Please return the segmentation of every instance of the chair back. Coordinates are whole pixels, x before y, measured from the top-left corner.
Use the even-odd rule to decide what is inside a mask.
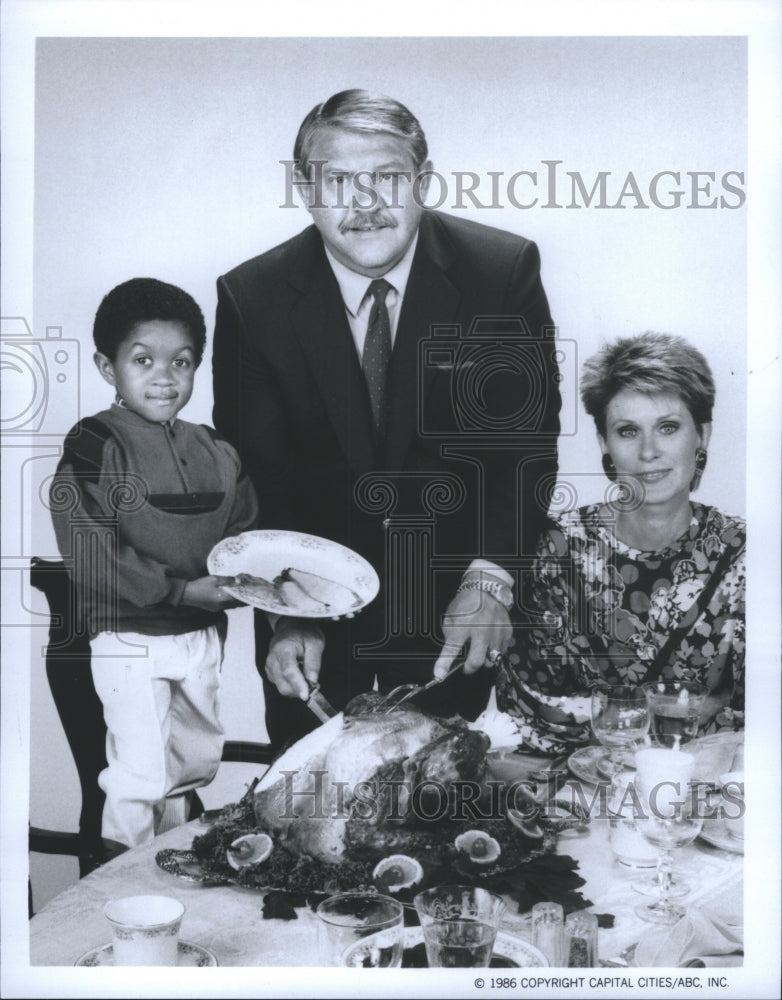
[[[89,638],[76,596],[75,588],[63,562],[32,557],[30,572],[31,584],[45,595],[50,611],[49,634],[45,657],[47,679],[60,720],[76,766],[81,792],[81,807],[78,832],[65,832],[29,826],[29,849],[34,852],[78,857],[80,878],[107,861],[101,835],[102,814],[105,796],[98,784],[98,777],[106,765],[106,730],[102,705],[93,686]],[[269,744],[244,741],[225,741],[221,760],[267,766],[274,760]],[[190,819],[196,818],[203,808],[197,795],[193,794]]]
[[[91,675],[89,639],[77,603],[73,584],[62,562],[32,557],[30,583],[45,595],[50,611],[49,639],[45,656],[46,674],[55,705],[77,770],[82,800],[78,833],[63,833],[33,827],[30,831],[30,849],[44,853],[67,854],[78,857],[80,877],[97,866],[102,856],[101,821],[105,796],[98,784],[98,776],[106,766],[106,731],[102,705],[95,691]]]

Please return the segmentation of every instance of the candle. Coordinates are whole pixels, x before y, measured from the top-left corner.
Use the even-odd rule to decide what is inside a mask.
[[[687,752],[677,749],[655,748],[645,748],[636,752],[636,763],[637,783],[644,799],[649,803],[658,816],[672,816],[677,807],[686,797],[688,790],[688,784],[692,777],[695,763],[694,757]]]

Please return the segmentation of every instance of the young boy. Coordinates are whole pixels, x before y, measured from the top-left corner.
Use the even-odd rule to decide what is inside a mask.
[[[206,558],[217,541],[257,526],[257,497],[234,449],[210,428],[176,419],[191,396],[195,371],[202,359],[206,338],[204,316],[192,297],[179,288],[150,278],[135,278],[116,287],[102,300],[94,321],[95,362],[103,378],[117,391],[112,408],[80,421],[68,434],[51,490],[51,510],[59,548],[76,585],[90,631],[93,677],[107,726],[107,767],[98,779],[106,795],[101,834],[109,857],[186,820],[188,792],[212,780],[222,757],[223,734],[218,715],[219,682],[227,620],[223,609],[237,605],[220,587],[232,579],[207,575]]]

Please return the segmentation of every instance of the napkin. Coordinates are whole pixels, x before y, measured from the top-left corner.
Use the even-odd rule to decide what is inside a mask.
[[[727,956],[743,955],[743,923],[739,917],[717,913],[708,909],[693,907],[672,927],[648,932],[637,945],[635,961],[638,966],[676,968],[694,959],[702,960],[706,966],[714,966],[734,964]]]
[[[515,721],[509,714],[488,707],[474,722],[468,722],[468,728],[484,732],[490,738],[490,750],[509,749],[516,749],[523,740]]]

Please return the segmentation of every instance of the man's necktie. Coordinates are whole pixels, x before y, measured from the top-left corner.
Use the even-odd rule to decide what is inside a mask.
[[[382,436],[384,430],[388,373],[392,347],[390,321],[385,301],[388,291],[393,287],[384,279],[374,279],[368,287],[367,294],[374,298],[369,317],[362,359],[362,365],[368,388],[375,427]]]

